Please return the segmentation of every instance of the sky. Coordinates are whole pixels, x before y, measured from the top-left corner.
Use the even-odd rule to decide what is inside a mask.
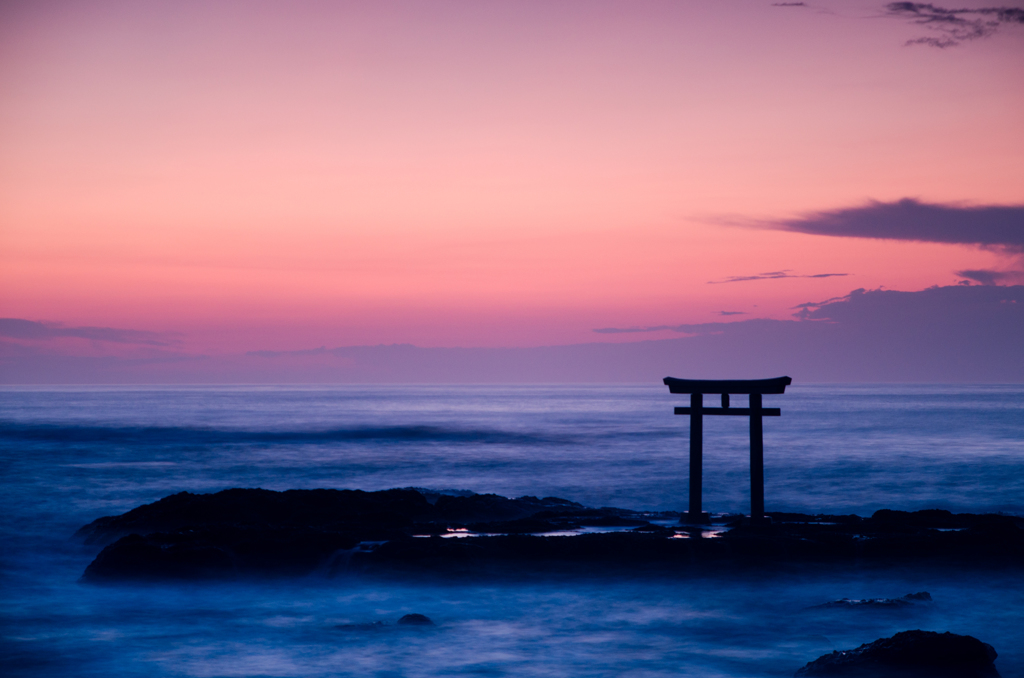
[[[696,337],[709,327],[765,320],[851,322],[808,315],[807,309],[861,290],[917,293],[954,286],[1001,287],[1013,320],[994,332],[1022,331],[1015,288],[1024,277],[1024,5],[958,1],[955,5],[861,1],[781,3],[730,0],[509,2],[25,2],[0,3],[0,381],[34,380],[27,363],[57,357],[136,361],[223,357],[395,344],[424,348],[511,349]],[[197,366],[192,378],[218,378],[212,368]]]

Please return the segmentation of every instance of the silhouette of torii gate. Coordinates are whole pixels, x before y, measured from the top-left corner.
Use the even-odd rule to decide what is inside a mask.
[[[702,453],[703,415],[750,416],[750,463],[751,523],[764,522],[764,492],[762,416],[781,416],[780,408],[762,408],[762,394],[782,394],[793,381],[787,376],[772,379],[752,380],[691,380],[666,377],[663,382],[672,394],[691,394],[691,403],[689,407],[676,407],[673,412],[677,415],[690,415],[690,466],[689,511],[680,521],[695,524],[709,523],[709,515],[702,512]],[[729,398],[730,394],[749,394],[749,408],[731,408]],[[704,408],[703,403],[703,394],[722,394],[722,408]]]

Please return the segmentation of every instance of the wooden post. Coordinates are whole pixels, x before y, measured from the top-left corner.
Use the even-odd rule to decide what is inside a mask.
[[[749,397],[750,401],[750,469],[751,523],[759,523],[764,521],[764,484],[763,451],[762,404],[762,394],[753,392]]]
[[[702,500],[702,433],[703,393],[691,393],[690,429],[690,465],[689,508],[688,523],[703,523]]]

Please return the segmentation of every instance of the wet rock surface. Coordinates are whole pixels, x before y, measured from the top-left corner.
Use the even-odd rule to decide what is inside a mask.
[[[812,661],[795,673],[796,678],[828,677],[863,678],[999,678],[994,664],[997,654],[993,647],[971,636],[913,630],[898,633],[889,638],[883,638],[848,651],[836,651]]]
[[[370,492],[343,490],[291,490],[233,489],[211,494],[178,493],[120,515],[96,519],[75,534],[87,543],[106,545],[84,573],[85,580],[182,579],[252,576],[304,576],[316,572],[337,574],[349,571],[424,570],[451,573],[505,566],[515,568],[565,565],[595,567],[721,567],[756,568],[785,563],[897,563],[912,562],[1011,567],[1024,567],[1024,520],[1000,515],[953,514],[946,511],[879,511],[870,517],[773,513],[771,525],[751,526],[737,520],[715,538],[690,526],[673,525],[679,514],[642,512],[613,508],[590,508],[562,499],[527,496],[513,499],[492,495],[426,496],[413,488]],[[900,605],[913,602],[905,599],[837,602],[833,605]],[[543,536],[551,532],[608,530],[570,536]],[[473,533],[485,536],[457,539],[444,537]]]
[[[845,598],[814,606],[810,609],[885,608],[904,608],[932,602],[932,596],[927,592],[918,592],[895,598],[853,599]]]

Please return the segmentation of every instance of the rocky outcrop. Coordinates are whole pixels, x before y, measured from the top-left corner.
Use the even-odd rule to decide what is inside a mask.
[[[511,499],[492,494],[467,496],[440,496],[434,505],[440,518],[446,521],[463,524],[502,521],[513,521],[533,516],[543,511],[571,511],[586,508],[581,505],[567,500],[550,497],[542,499],[531,496],[525,496],[515,499]]]
[[[406,489],[367,492],[356,490],[294,490],[279,492],[261,489],[230,489],[212,494],[178,493],[119,515],[100,518],[78,530],[75,535],[89,543],[109,543],[120,537],[132,534],[144,535],[229,526],[240,529],[309,529],[336,532],[360,532],[369,535],[389,535],[394,530],[409,529],[418,522],[431,522],[441,517],[438,511],[418,491]]]
[[[997,654],[993,647],[973,637],[946,633],[913,630],[898,633],[890,638],[880,639],[848,651],[836,651],[812,661],[795,673],[796,678],[829,677],[854,678],[999,678],[994,664]]]
[[[157,579],[196,579],[233,578],[241,576],[302,576],[310,574],[341,552],[357,548],[360,541],[356,536],[343,532],[337,533],[311,529],[283,528],[259,529],[255,528],[221,527],[152,534],[144,536],[135,534],[124,537],[104,548],[84,572],[83,579],[87,581]]]
[[[322,568],[344,568],[355,553],[371,552],[378,543],[406,539],[414,535],[447,534],[451,528],[468,528],[481,533],[545,533],[576,526],[575,511],[583,511],[582,520],[620,520],[629,511],[588,509],[568,500],[527,496],[515,499],[492,495],[434,496],[432,504],[416,489],[398,489],[375,492],[340,490],[294,490],[281,492],[259,489],[232,489],[212,494],[178,493],[119,515],[100,518],[78,530],[76,536],[87,543],[107,545],[85,571],[84,580],[227,578],[241,576],[303,576]],[[647,524],[643,519],[633,518],[629,524]],[[533,518],[538,514],[548,515],[548,519]]]
[[[211,494],[178,493],[119,515],[100,518],[79,529],[75,535],[88,543],[107,544],[130,534],[142,535],[229,526],[250,529],[306,529],[358,533],[368,540],[391,538],[397,529],[408,533],[428,533],[439,527],[515,521],[546,513],[564,523],[578,510],[587,510],[580,505],[563,499],[527,496],[512,499],[492,494],[465,496],[439,496],[432,504],[417,490],[407,488],[371,492],[329,489],[276,491],[260,489],[231,489]],[[600,516],[617,518],[617,509],[595,511]]]
[[[197,578],[251,576],[300,576],[316,572],[372,571],[411,568],[446,573],[507,565],[532,568],[563,565],[595,567],[758,568],[779,564],[915,562],[988,566],[1024,567],[1024,532],[1014,517],[927,511],[917,512],[879,511],[871,517],[791,514],[772,514],[773,524],[753,526],[737,521],[717,538],[707,539],[699,528],[651,524],[653,518],[676,519],[678,514],[653,514],[613,508],[588,508],[567,500],[527,496],[513,499],[492,495],[433,496],[433,504],[415,489],[400,489],[372,492],[341,490],[291,490],[233,489],[211,494],[178,493],[118,516],[99,518],[76,532],[86,543],[106,545],[83,575],[89,581],[141,578]],[[615,527],[620,531],[566,536],[544,536],[590,526]],[[838,601],[835,605],[900,605],[910,600]],[[445,539],[455,531],[483,535],[465,539]]]

